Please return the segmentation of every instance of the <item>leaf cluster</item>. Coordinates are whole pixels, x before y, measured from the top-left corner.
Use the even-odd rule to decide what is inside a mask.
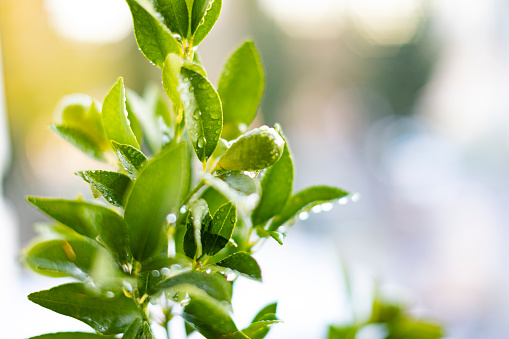
[[[231,300],[234,281],[241,276],[261,282],[261,270],[253,255],[255,245],[266,238],[273,238],[281,244],[284,236],[281,226],[290,224],[295,217],[316,205],[344,198],[350,193],[333,187],[319,186],[293,193],[293,161],[289,146],[280,126],[248,129],[258,110],[264,87],[264,77],[261,59],[252,41],[243,42],[227,60],[217,86],[211,83],[197,55],[197,47],[213,27],[221,10],[221,0],[126,0],[132,14],[137,43],[148,60],[161,69],[163,90],[153,88],[141,95],[125,87],[123,79],[117,81],[101,102],[85,95],[66,96],[59,105],[57,121],[51,128],[61,137],[89,156],[110,164],[112,170],[87,170],[76,172],[77,176],[88,183],[97,202],[88,202],[81,199],[64,199],[29,197],[28,201],[52,219],[42,227],[44,231],[24,252],[24,263],[38,273],[53,277],[72,277],[77,281],[28,295],[31,301],[58,313],[75,318],[89,325],[96,333],[61,333],[44,335],[37,338],[93,338],[121,334],[123,338],[153,338],[151,326],[156,323],[166,328],[176,315],[184,319],[189,333],[197,331],[207,338],[264,338],[273,324],[280,322],[276,315],[276,304],[272,304],[260,311],[247,328],[239,330],[231,317]],[[164,318],[149,313],[148,303],[159,305]]]

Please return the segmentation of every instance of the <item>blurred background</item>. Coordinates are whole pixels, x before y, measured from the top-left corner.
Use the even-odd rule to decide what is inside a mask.
[[[291,229],[283,247],[271,242],[257,254],[264,276],[264,284],[239,280],[234,302],[235,320],[245,325],[265,303],[279,299],[279,315],[286,323],[273,328],[268,338],[325,338],[329,324],[341,324],[353,318],[345,300],[344,268],[352,275],[358,313],[368,312],[373,285],[378,284],[387,297],[407,303],[415,315],[445,324],[448,339],[506,338],[509,331],[509,226],[509,66],[509,1],[496,0],[223,0],[222,16],[198,50],[212,80],[217,80],[226,57],[248,36],[253,38],[262,54],[266,77],[266,88],[258,124],[280,122],[288,136],[296,165],[295,191],[313,184],[330,184],[360,193],[362,200],[304,216]],[[21,338],[56,330],[87,330],[87,326],[29,303],[25,297],[29,292],[54,286],[56,281],[39,277],[19,266],[17,255],[34,235],[33,224],[45,218],[25,202],[26,194],[74,198],[79,194],[89,195],[89,187],[72,173],[77,170],[102,168],[100,164],[86,157],[49,131],[55,106],[63,95],[83,92],[100,100],[120,75],[128,86],[141,93],[148,83],[160,83],[160,71],[149,63],[138,50],[127,5],[121,0],[0,0],[0,173],[3,196],[0,200],[0,252],[3,292],[0,320],[2,331],[11,328],[8,338]]]

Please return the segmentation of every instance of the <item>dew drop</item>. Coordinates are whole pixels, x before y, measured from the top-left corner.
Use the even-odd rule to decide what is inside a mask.
[[[268,131],[269,129],[270,128],[266,125],[264,125],[258,128],[260,131]]]
[[[230,220],[233,224],[234,222],[235,224],[236,218],[235,216],[231,216],[230,219]]]
[[[298,218],[301,220],[307,220],[309,217],[309,213],[307,212],[303,212],[299,214]]]
[[[361,196],[359,193],[353,193],[350,197],[351,201],[354,202],[358,202],[360,200]]]
[[[169,268],[165,267],[163,267],[160,271],[161,274],[165,276],[167,276],[171,274],[171,270]]]
[[[229,242],[230,243],[235,247],[238,247],[238,244],[232,239],[230,239]]]
[[[318,213],[322,212],[322,208],[321,205],[316,205],[312,207],[311,210],[314,213]]]
[[[160,276],[160,272],[157,270],[153,270],[151,273],[152,277],[158,277]]]
[[[343,205],[347,204],[348,203],[348,199],[347,197],[343,197],[338,200],[338,204]]]
[[[197,142],[197,146],[201,148],[204,146],[204,142],[202,138],[200,138]]]
[[[205,272],[206,274],[210,274],[212,271],[209,267]]]
[[[175,214],[171,213],[166,216],[166,221],[170,224],[172,224],[176,222],[177,220],[177,218]]]
[[[325,203],[324,202],[321,206],[322,210],[326,212],[327,212],[333,209],[333,204],[329,202]]]
[[[237,278],[237,274],[233,272],[231,272],[226,275],[226,280],[229,281],[233,281]]]
[[[107,291],[105,294],[106,298],[112,298],[116,295],[111,291]]]
[[[288,229],[284,226],[280,226],[277,231],[280,233],[285,233],[287,230]]]
[[[180,208],[180,213],[182,213],[182,214],[187,212],[187,207],[188,206],[184,205]]]

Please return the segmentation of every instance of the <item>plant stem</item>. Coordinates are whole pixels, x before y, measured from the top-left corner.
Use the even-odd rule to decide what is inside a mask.
[[[182,205],[184,205],[189,201],[191,197],[199,191],[205,184],[205,183],[202,179],[195,188],[188,194],[184,200],[183,199]]]

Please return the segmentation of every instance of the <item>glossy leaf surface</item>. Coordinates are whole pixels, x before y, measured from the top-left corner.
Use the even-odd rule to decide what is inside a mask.
[[[104,336],[96,334],[91,333],[77,332],[60,332],[58,333],[51,333],[29,338],[30,339],[97,339],[102,338],[104,339]]]
[[[143,322],[139,317],[135,319],[135,320],[129,327],[122,337],[122,339],[152,339],[153,337],[152,332],[149,325],[145,322]]]
[[[190,302],[184,309],[182,316],[192,327],[207,338],[242,339],[250,339],[239,331],[230,316],[228,308],[202,290],[190,285],[182,288],[190,297]]]
[[[203,250],[205,254],[214,255],[222,249],[229,241],[233,233],[237,219],[237,213],[236,208],[231,202],[223,205],[215,212],[211,222],[209,228],[204,230],[202,236]]]
[[[102,296],[95,296],[90,294],[83,283],[71,283],[69,284],[61,285],[48,290],[31,293],[28,297],[32,302],[61,314],[75,318],[87,324],[100,333],[105,334],[114,334],[124,332],[138,315],[138,310],[133,300],[129,299],[122,294],[109,298]]]
[[[212,273],[198,272],[190,271],[192,272],[187,272],[171,277],[157,285],[156,287],[158,291],[171,289],[184,284],[190,284],[202,290],[215,299],[219,301],[226,301],[227,303],[231,303],[232,291],[232,284],[226,280],[224,276],[218,273]]]
[[[216,265],[229,268],[236,271],[242,275],[255,280],[260,281],[262,280],[260,267],[256,261],[249,253],[243,252],[236,252],[228,257],[216,263]]]
[[[221,134],[222,124],[222,112],[220,99],[217,93],[207,79],[195,72],[182,67],[181,74],[181,84],[179,88],[180,97],[184,108],[186,125],[190,137],[199,160],[203,162],[213,154]]]
[[[183,142],[174,149],[165,152],[146,164],[144,169],[134,184],[125,209],[125,220],[127,224],[131,250],[134,258],[140,261],[144,261],[159,251],[164,243],[166,236],[166,216],[171,213],[177,213],[180,208],[181,203],[188,190],[190,171],[188,152]]]
[[[302,211],[316,205],[326,202],[337,200],[348,195],[349,193],[343,190],[337,188],[325,186],[314,186],[301,191],[289,199],[283,209],[273,220],[270,226],[270,230],[275,230],[280,226],[289,221]]]
[[[116,172],[97,170],[90,171],[86,171],[76,172],[76,175],[86,181],[102,194],[108,202],[118,207],[123,207],[124,195],[127,189],[131,183],[131,179],[126,175]]]
[[[189,24],[189,14],[187,5],[185,0],[155,0],[155,5],[158,12],[162,14],[164,21],[165,25],[174,33],[179,34],[182,38],[186,38],[188,36]]]
[[[263,321],[262,320],[267,318],[267,315],[271,315],[273,314],[275,315],[277,311],[277,302],[276,302],[266,306],[258,312],[256,316],[253,318],[252,323],[259,321]]]
[[[282,156],[276,163],[267,169],[261,180],[261,195],[259,204],[253,212],[252,217],[252,222],[255,226],[266,222],[281,211],[285,205],[292,191],[293,179],[293,161],[288,147],[288,143],[285,142],[284,150]]]
[[[82,281],[86,281],[91,272],[94,259],[100,249],[84,238],[79,239],[58,239],[41,242],[28,249],[25,254],[25,261],[29,267],[38,273],[44,275],[56,277],[61,276],[70,276]]]
[[[104,100],[103,104],[102,113],[103,125],[107,138],[121,144],[127,144],[139,149],[140,147],[132,130],[131,129],[126,107],[125,90],[123,80],[121,77],[107,95]]]
[[[120,163],[127,173],[132,180],[136,180],[138,176],[140,171],[147,161],[147,157],[140,151],[133,147],[129,145],[119,144],[115,142],[111,142],[114,148]]]
[[[100,144],[93,138],[89,135],[84,132],[80,129],[73,127],[62,125],[51,125],[50,128],[57,134],[62,138],[84,153],[96,159],[101,161],[105,161],[102,148]]]
[[[193,45],[198,46],[201,41],[207,36],[213,27],[217,20],[220,14],[222,5],[222,0],[212,0],[211,8],[207,10],[203,19],[197,28],[193,38]]]
[[[130,8],[132,14],[136,39],[139,47],[146,58],[159,67],[162,68],[166,56],[170,53],[180,53],[180,43],[173,37],[171,33],[158,18],[158,14],[149,0],[126,0]]]
[[[223,138],[230,140],[238,137],[241,133],[239,128],[239,124],[243,124],[247,126],[252,122],[257,113],[264,88],[264,76],[260,58],[252,41],[246,41],[232,54],[225,65],[220,79],[218,85],[218,90],[223,106],[224,125]]]
[[[163,87],[166,93],[171,100],[177,107],[181,107],[182,103],[179,92],[180,81],[181,81],[180,76],[182,67],[184,64],[184,62],[180,55],[174,53],[170,53],[166,58],[163,66],[162,73]]]
[[[81,201],[75,201],[60,199],[51,199],[36,197],[27,197],[28,201],[55,220],[69,227],[78,233],[95,240],[98,235],[102,241],[118,255],[120,261],[125,261],[127,253],[127,242],[126,225],[122,217],[115,212],[107,208],[102,206]]]
[[[283,322],[276,318],[274,314],[270,315],[266,315],[265,319],[258,321],[252,323],[246,328],[241,331],[251,339],[261,339],[265,338],[269,331],[271,326],[278,323]]]

